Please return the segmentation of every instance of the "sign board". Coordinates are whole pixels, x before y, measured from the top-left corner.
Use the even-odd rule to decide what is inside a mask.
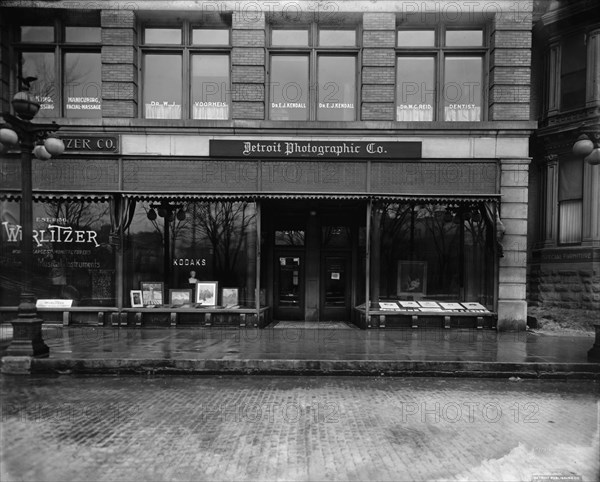
[[[119,143],[119,137],[115,135],[111,136],[81,135],[61,135],[60,137],[63,141],[65,145],[65,152],[68,153],[74,152],[95,153],[105,154],[108,153],[118,153],[120,148]]]
[[[38,299],[36,303],[36,308],[68,308],[72,306],[73,300],[71,299]]]
[[[324,158],[344,160],[349,158],[358,159],[374,158],[379,159],[421,159],[421,141],[388,142],[318,141],[250,140],[246,141],[228,140],[210,140],[209,155],[215,157],[277,158],[301,158],[320,159]]]

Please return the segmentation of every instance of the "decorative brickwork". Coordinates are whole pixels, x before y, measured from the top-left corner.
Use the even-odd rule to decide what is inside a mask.
[[[386,13],[364,13],[363,18],[363,47],[361,80],[362,78],[361,101],[361,120],[395,120],[395,19],[395,15]]]
[[[234,12],[232,22],[232,56],[231,60],[232,70],[232,119],[252,119],[261,120],[265,118],[265,76],[266,72],[265,63],[265,18],[264,13],[257,13],[253,15],[246,15],[242,12]]]
[[[136,19],[133,11],[123,10],[102,10],[101,15],[102,37],[102,109],[103,117],[115,117],[132,118],[137,117],[137,90],[138,84],[137,71],[137,34],[135,25]]]
[[[532,37],[531,31],[532,25],[531,11],[519,11],[499,13],[495,16],[492,27],[491,39],[489,101],[489,120],[528,120],[530,116],[531,49]]]

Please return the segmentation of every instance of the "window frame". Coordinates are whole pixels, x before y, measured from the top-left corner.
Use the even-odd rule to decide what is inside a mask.
[[[225,94],[226,99],[229,95],[228,108],[228,119],[209,119],[210,121],[223,120],[230,121],[232,116],[232,104],[231,100],[232,88],[232,74],[231,64],[232,38],[231,25],[224,26],[211,23],[202,23],[195,20],[186,19],[176,22],[165,21],[159,22],[151,20],[141,21],[138,27],[138,69],[140,81],[140,87],[138,94],[138,117],[142,119],[155,120],[175,120],[198,121],[207,119],[193,119],[192,84],[192,56],[197,55],[228,55],[228,70],[229,80]],[[144,99],[145,91],[144,76],[145,58],[148,55],[181,55],[181,119],[153,119],[145,117]],[[172,29],[177,27],[181,30],[181,44],[175,44],[145,43],[145,28],[162,29]],[[193,31],[203,28],[228,30],[228,45],[202,44],[193,44]]]
[[[101,29],[100,19],[91,17],[82,20],[75,18],[55,18],[47,22],[39,18],[28,19],[20,18],[14,24],[13,36],[11,44],[11,63],[17,66],[15,73],[16,77],[22,76],[22,65],[20,60],[23,53],[53,53],[54,75],[53,87],[54,93],[54,103],[56,115],[39,117],[41,119],[45,118],[52,119],[61,118],[85,120],[102,118],[102,100],[101,96],[102,80],[100,76],[100,116],[90,117],[68,117],[66,113],[66,100],[68,96],[66,91],[65,64],[66,54],[73,53],[92,53],[101,55],[102,39],[97,42],[67,42],[66,37],[66,27],[88,27]],[[21,27],[52,27],[54,31],[53,41],[45,42],[21,41]],[[14,85],[19,87],[21,83],[16,80]],[[32,87],[35,92],[35,81]]]
[[[443,93],[446,75],[445,62],[447,58],[465,57],[481,59],[481,111],[480,120],[471,122],[482,122],[488,120],[489,57],[489,29],[487,25],[439,24],[430,26],[422,25],[403,25],[395,29],[395,85],[394,96],[395,114],[394,118],[397,123],[398,93],[398,59],[410,57],[434,57],[434,93],[433,120],[428,122],[458,122],[445,120],[444,109],[444,98]],[[478,30],[482,32],[482,46],[446,46],[446,31]],[[398,32],[414,30],[434,31],[434,46],[398,46]]]
[[[267,70],[268,87],[266,98],[267,105],[266,114],[268,120],[272,120],[271,113],[271,105],[273,96],[272,83],[271,61],[274,56],[308,56],[308,116],[307,120],[295,122],[349,122],[357,121],[360,117],[359,107],[360,85],[359,73],[361,68],[362,36],[362,27],[359,21],[342,27],[314,22],[303,22],[299,23],[281,25],[276,23],[269,23],[267,27],[267,51],[268,55]],[[351,57],[355,59],[354,81],[355,85],[353,102],[354,108],[354,115],[352,120],[321,121],[318,118],[319,90],[319,81],[318,74],[319,60],[321,56]],[[319,30],[351,30],[355,32],[355,46],[320,46],[319,41]],[[308,46],[294,45],[272,45],[272,31],[277,30],[303,30],[305,27],[308,31]],[[280,121],[284,122],[293,122],[295,121]]]
[[[556,100],[559,113],[566,113],[580,110],[586,108],[587,98],[586,100],[587,84],[588,60],[587,49],[589,34],[589,30],[585,29],[582,30],[572,29],[563,34],[558,40],[557,42],[559,54],[558,55],[558,63],[556,72],[557,94],[557,98]],[[584,54],[585,63],[583,69],[574,72],[579,72],[583,71],[584,83],[584,98],[581,105],[573,107],[567,107],[563,105],[563,98],[564,94],[563,89],[563,80],[565,76],[574,73],[563,74],[563,60],[566,40],[573,38],[578,35],[583,35],[583,42],[586,49]]]

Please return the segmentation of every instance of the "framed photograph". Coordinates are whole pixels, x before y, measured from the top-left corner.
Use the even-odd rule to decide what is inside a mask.
[[[192,289],[169,289],[169,304],[175,306],[179,306],[192,303],[193,302],[192,295]]]
[[[143,304],[142,291],[140,290],[130,290],[130,293],[131,307],[142,307],[145,305]]]
[[[398,296],[413,296],[415,300],[427,294],[427,261],[413,261],[399,260],[398,265],[397,292]]]
[[[221,302],[224,307],[232,307],[238,305],[239,301],[239,292],[238,288],[222,288],[222,300]]]
[[[164,286],[162,282],[141,282],[140,286],[142,293],[142,301],[144,305],[160,305],[164,304],[163,291]]]
[[[217,304],[218,282],[214,281],[198,281],[196,284],[196,303],[200,305],[207,306],[214,306]]]

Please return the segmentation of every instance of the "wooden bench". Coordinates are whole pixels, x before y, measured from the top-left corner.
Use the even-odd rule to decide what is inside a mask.
[[[360,318],[360,324],[365,328],[371,328],[375,327],[384,328],[387,326],[389,317],[400,318],[408,322],[408,326],[414,329],[421,327],[424,318],[439,318],[439,326],[445,329],[450,329],[453,318],[467,318],[473,320],[473,327],[479,329],[483,329],[484,325],[484,320],[490,321],[493,329],[495,324],[496,313],[488,311],[449,310],[443,311],[389,310],[384,310],[370,309],[368,319],[364,307],[356,307]]]
[[[181,317],[186,315],[195,316],[202,316],[202,326],[211,326],[220,324],[218,319],[220,315],[240,318],[234,326],[244,327],[248,327],[248,318],[253,314],[256,318],[252,326],[261,328],[267,325],[268,307],[263,307],[258,310],[250,308],[220,308],[192,307],[186,308],[178,307],[160,306],[152,308],[125,308],[120,312],[112,314],[111,324],[114,326],[125,326],[132,325],[138,327],[142,327],[154,313],[158,318],[162,320],[171,327],[176,327]]]
[[[63,307],[59,308],[37,308],[37,311],[42,319],[44,319],[44,313],[60,313],[60,320],[56,320],[62,322],[62,326],[69,326],[73,321],[73,316],[79,314],[84,314],[91,315],[91,319],[94,320],[94,325],[99,326],[103,326],[108,323],[109,317],[112,317],[113,314],[118,311],[116,307]],[[2,312],[2,322],[10,321],[10,319],[16,317],[18,312],[18,307],[14,306],[8,307],[1,307],[0,312]]]

